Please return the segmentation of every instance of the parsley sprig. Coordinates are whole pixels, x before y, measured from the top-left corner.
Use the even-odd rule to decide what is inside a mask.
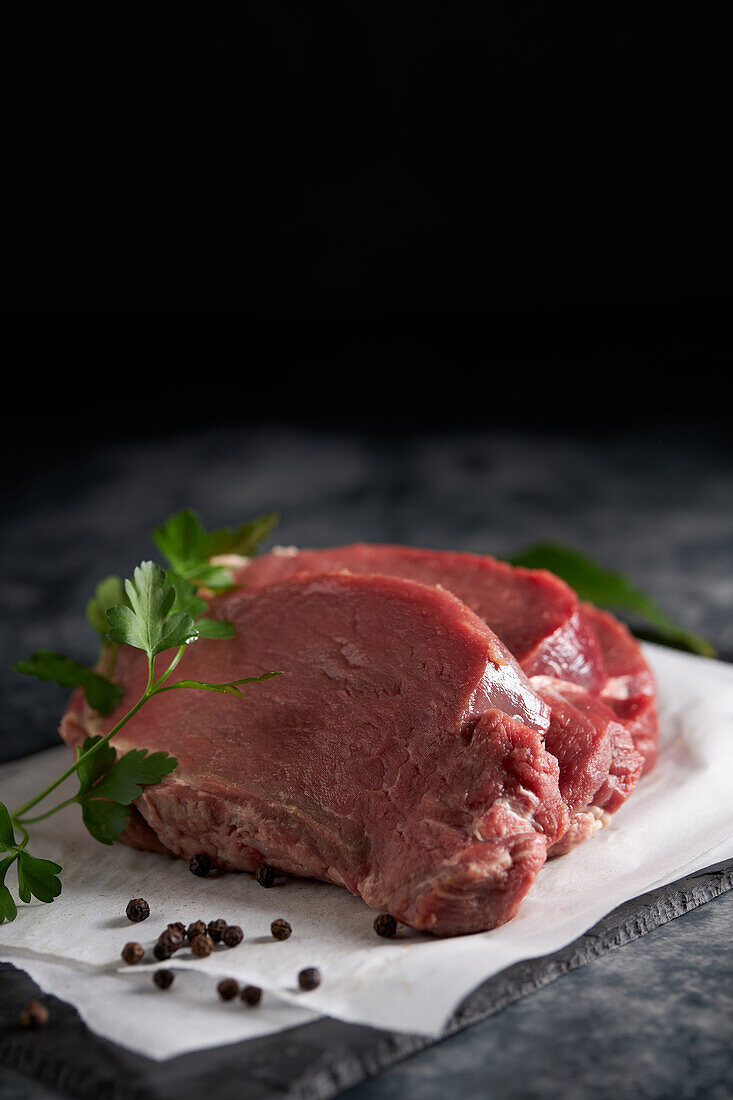
[[[14,666],[17,671],[68,688],[81,687],[90,706],[104,716],[114,713],[122,700],[123,688],[111,680],[119,645],[129,645],[147,655],[148,675],[144,692],[104,736],[88,737],[76,750],[74,762],[43,790],[12,812],[0,802],[0,923],[16,919],[17,905],[5,880],[8,870],[16,864],[18,897],[23,901],[51,902],[61,893],[60,865],[29,854],[29,827],[71,804],[79,804],[87,831],[101,843],[112,844],[129,825],[132,804],[145,788],[158,783],[178,766],[174,755],[137,748],[118,756],[110,741],[152,697],[171,690],[204,690],[241,697],[240,686],[278,676],[278,671],[224,682],[169,680],[187,648],[200,638],[225,639],[234,635],[234,625],[207,617],[208,605],[199,588],[218,592],[233,587],[233,578],[225,566],[210,563],[209,558],[225,554],[252,555],[276,522],[276,516],[263,516],[237,528],[206,532],[197,515],[188,509],[170,518],[152,537],[170,564],[167,570],[151,560],[141,562],[127,581],[113,575],[101,581],[87,605],[87,619],[102,637],[103,647],[95,671],[53,651],[41,650]],[[32,810],[75,774],[79,784],[78,791],[44,812],[28,817]],[[163,672],[156,676],[155,657],[176,650]]]
[[[197,514],[191,510],[183,510],[170,518],[164,525],[155,529],[153,533],[153,541],[169,562],[173,571],[181,577],[215,591],[227,589],[232,586],[233,580],[230,572],[224,565],[211,563],[212,558],[227,555],[250,556],[254,554],[262,541],[268,536],[279,518],[275,513],[262,515],[233,529],[225,528],[206,533]]]

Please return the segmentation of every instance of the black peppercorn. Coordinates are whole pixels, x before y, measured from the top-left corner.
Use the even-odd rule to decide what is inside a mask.
[[[283,919],[277,919],[271,923],[271,932],[274,938],[278,940],[284,940],[290,937],[292,933],[291,925]]]
[[[227,925],[222,935],[222,941],[227,947],[231,948],[240,944],[243,939],[243,932],[240,926]]]
[[[185,939],[185,933],[182,933],[178,928],[169,926],[164,931],[158,939],[164,941],[171,947],[172,951],[176,951],[183,946]]]
[[[241,993],[241,1000],[252,1007],[260,1003],[262,995],[262,991],[259,987],[251,986],[246,986]]]
[[[146,900],[142,898],[134,898],[129,901],[126,908],[126,915],[128,919],[134,922],[139,922],[148,918],[150,914],[150,909]]]
[[[187,932],[186,927],[181,921],[167,924],[167,930],[175,930],[179,932],[184,940],[185,940]]]
[[[189,866],[191,873],[199,877],[207,877],[211,869],[211,861],[209,856],[204,853],[196,854],[190,861]]]
[[[276,873],[273,868],[263,864],[258,867],[255,873],[255,879],[262,887],[267,888],[273,887],[275,883]]]
[[[390,938],[395,936],[397,929],[397,923],[394,917],[388,914],[384,913],[378,916],[374,921],[373,926],[377,935],[384,938]]]
[[[215,944],[221,942],[223,934],[227,926],[226,920],[218,919],[209,923],[207,929],[208,934]]]
[[[237,981],[233,979],[224,979],[217,984],[217,991],[221,999],[225,1001],[229,1001],[235,998],[239,993],[239,985]]]
[[[298,983],[301,989],[305,991],[310,991],[315,989],[321,984],[321,978],[319,970],[313,967],[302,969],[298,975]]]
[[[205,934],[207,930],[206,924],[202,920],[198,920],[188,925],[187,935],[190,943],[195,937],[200,934]]]
[[[200,933],[194,936],[190,943],[192,953],[199,958],[203,958],[211,955],[214,945],[212,940],[206,933]]]
[[[174,976],[172,972],[166,969],[159,969],[153,973],[153,981],[155,985],[162,989],[167,989],[173,984]]]
[[[134,965],[141,961],[144,955],[144,949],[138,942],[128,942],[123,948],[121,955],[122,959],[129,965]]]
[[[158,959],[162,961],[168,958],[183,946],[184,940],[183,936],[177,928],[169,926],[161,934],[153,949],[154,956]]]
[[[49,1017],[49,1009],[36,999],[26,1004],[19,1014],[19,1021],[22,1026],[28,1028],[42,1028],[47,1024]]]

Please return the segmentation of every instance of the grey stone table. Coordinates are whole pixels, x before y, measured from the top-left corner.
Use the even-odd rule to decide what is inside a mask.
[[[682,623],[711,637],[723,653],[733,654],[733,451],[724,436],[673,432],[552,437],[496,431],[404,436],[308,430],[268,425],[108,445],[17,476],[4,490],[1,584],[4,615],[14,628],[3,633],[0,670],[4,723],[0,736],[0,757],[20,756],[52,742],[61,700],[54,687],[27,682],[7,671],[12,659],[47,645],[88,661],[95,645],[84,624],[83,607],[94,581],[109,572],[121,572],[153,550],[146,533],[167,514],[186,505],[198,508],[208,525],[230,523],[272,507],[283,513],[278,542],[314,545],[365,539],[504,553],[541,538],[570,542],[630,575]],[[728,893],[555,981],[470,1028],[351,1090],[353,1100],[394,1097],[555,1097],[723,1097],[733,1095],[733,952],[731,948],[733,893]],[[13,1071],[0,1071],[2,1096],[31,1100],[60,1095]]]

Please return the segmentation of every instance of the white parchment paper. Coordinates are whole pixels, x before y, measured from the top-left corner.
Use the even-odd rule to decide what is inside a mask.
[[[344,1020],[412,1033],[439,1034],[459,1002],[482,981],[518,961],[550,953],[571,942],[624,900],[733,855],[733,804],[728,793],[733,762],[733,667],[649,645],[646,650],[659,682],[661,745],[660,762],[604,831],[572,853],[545,865],[515,921],[491,932],[441,941],[403,928],[395,941],[381,940],[372,932],[373,913],[361,900],[334,886],[294,880],[266,891],[248,875],[192,876],[184,862],[119,846],[104,848],[87,836],[75,806],[33,829],[33,851],[64,865],[64,891],[54,904],[20,906],[16,922],[0,926],[0,958],[26,969],[43,988],[75,1004],[91,1029],[139,1052],[157,1058],[282,1030],[325,1014]],[[149,948],[169,921],[221,918],[241,925],[246,937],[237,949],[220,948],[203,961],[182,950],[166,965],[178,974],[171,990],[159,991],[151,984],[152,965],[124,967],[119,957],[123,944],[133,938]],[[58,773],[68,756],[62,747],[0,767],[0,799],[11,806],[23,801]],[[223,975],[261,986],[267,993],[258,1009],[217,1001],[214,984]],[[152,907],[149,920],[134,926],[123,915],[128,899],[143,895]],[[297,989],[297,972],[307,965],[321,968],[320,989],[306,994]],[[294,929],[290,940],[274,941],[268,928],[275,917],[285,917]]]

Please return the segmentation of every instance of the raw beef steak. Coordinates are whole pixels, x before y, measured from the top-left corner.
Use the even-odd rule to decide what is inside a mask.
[[[572,819],[568,835],[554,846],[551,854],[562,854],[603,826],[633,790],[643,769],[650,770],[656,758],[657,725],[653,677],[634,638],[612,615],[580,602],[572,590],[560,579],[546,571],[512,567],[487,556],[374,544],[357,544],[320,550],[278,549],[241,565],[235,574],[238,582],[252,589],[307,570],[343,568],[355,573],[383,573],[439,585],[453,592],[485,620],[511,650],[553,712],[546,746],[559,760],[562,791]]]
[[[118,752],[134,747],[171,751],[180,761],[176,771],[140,796],[129,840],[139,846],[161,847],[184,859],[205,851],[220,867],[251,871],[264,862],[293,874],[323,879],[343,886],[414,927],[445,935],[493,928],[513,917],[553,843],[568,829],[568,813],[559,792],[557,761],[543,747],[550,712],[506,648],[479,617],[447,591],[394,577],[326,574],[294,579],[253,592],[240,591],[211,600],[211,615],[235,623],[235,637],[226,641],[199,640],[187,650],[176,673],[180,678],[222,681],[281,669],[282,676],[243,688],[242,700],[208,692],[173,691],[152,699],[114,739]],[[126,689],[119,711],[102,720],[77,692],[61,725],[68,743],[110,728],[145,686],[146,668],[142,654],[123,645],[118,652],[115,677]]]

